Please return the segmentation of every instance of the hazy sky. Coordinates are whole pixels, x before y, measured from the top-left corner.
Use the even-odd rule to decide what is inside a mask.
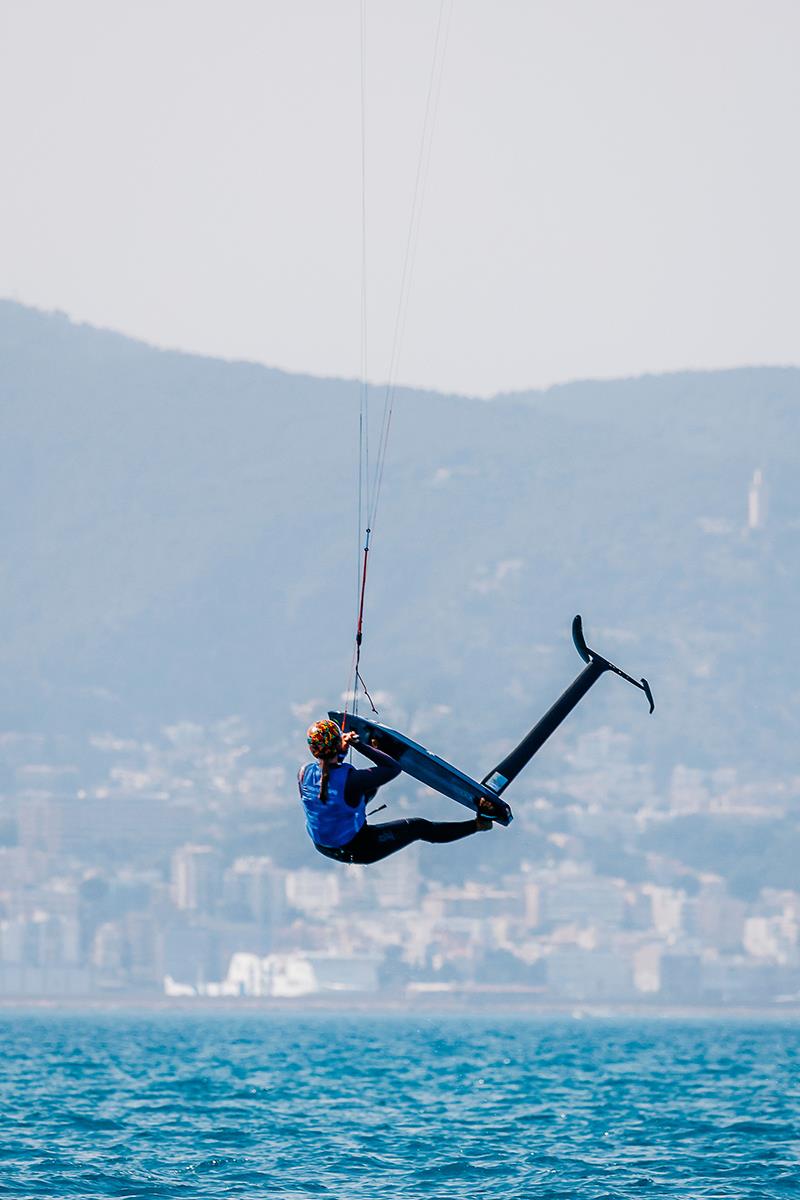
[[[800,362],[800,155],[800,3],[790,0],[454,0],[398,379],[402,381],[482,394],[576,378],[695,367]],[[0,5],[0,294],[172,346],[321,374],[356,376],[360,370],[361,156],[359,0],[1,0]],[[370,376],[386,378],[440,0],[367,0],[367,254]]]

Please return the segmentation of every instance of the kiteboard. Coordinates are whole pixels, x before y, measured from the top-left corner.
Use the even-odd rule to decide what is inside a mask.
[[[513,820],[510,807],[490,788],[476,781],[460,770],[401,733],[379,722],[357,715],[330,711],[329,717],[350,732],[355,732],[361,741],[373,745],[398,761],[403,771],[420,782],[477,813],[506,826]]]
[[[397,760],[403,771],[427,786],[479,813],[507,826],[512,819],[511,809],[499,796],[519,774],[585,695],[606,672],[612,673],[645,693],[651,715],[655,706],[650,685],[645,678],[635,679],[588,646],[584,636],[581,616],[577,615],[572,622],[572,639],[585,667],[544,715],[525,736],[480,783],[401,733],[376,721],[353,714],[332,711],[328,715],[343,728],[356,733],[360,739],[379,748]]]

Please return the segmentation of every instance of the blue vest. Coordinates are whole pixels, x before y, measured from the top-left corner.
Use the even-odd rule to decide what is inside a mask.
[[[301,799],[305,810],[307,832],[315,844],[330,848],[336,848],[346,845],[365,824],[365,804],[363,798],[355,809],[345,802],[345,789],[348,776],[352,768],[348,763],[330,767],[328,779],[327,796],[325,804],[320,801],[321,767],[316,761],[301,768],[298,778]]]

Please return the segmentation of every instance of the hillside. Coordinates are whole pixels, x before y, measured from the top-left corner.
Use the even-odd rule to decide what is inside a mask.
[[[569,642],[569,619],[581,610],[590,641],[632,673],[650,677],[659,707],[651,720],[638,692],[606,679],[574,718],[578,730],[606,723],[635,737],[636,752],[667,772],[675,761],[710,766],[734,764],[767,771],[795,771],[800,652],[795,619],[800,571],[800,369],[753,368],[564,386],[485,401],[413,391],[399,393],[372,563],[364,667],[370,687],[389,696],[383,712],[478,772],[543,709],[581,666]],[[356,575],[357,386],[350,382],[293,376],[258,366],[168,352],[4,301],[0,305],[0,502],[4,516],[0,640],[0,724],[5,728],[63,732],[147,730],[182,718],[206,720],[240,712],[281,744],[297,737],[296,704],[336,702],[347,681]],[[764,528],[746,531],[747,490],[756,468],[763,470],[769,505]]]

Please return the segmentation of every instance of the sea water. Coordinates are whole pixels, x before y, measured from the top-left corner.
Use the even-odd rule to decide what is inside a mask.
[[[479,1018],[248,1015],[17,1015],[0,1017],[0,1195],[57,1198],[334,1197],[338,1200],[408,1197],[567,1200],[633,1197],[736,1198],[800,1197],[800,1026],[792,1024],[493,1018],[487,1012]]]

